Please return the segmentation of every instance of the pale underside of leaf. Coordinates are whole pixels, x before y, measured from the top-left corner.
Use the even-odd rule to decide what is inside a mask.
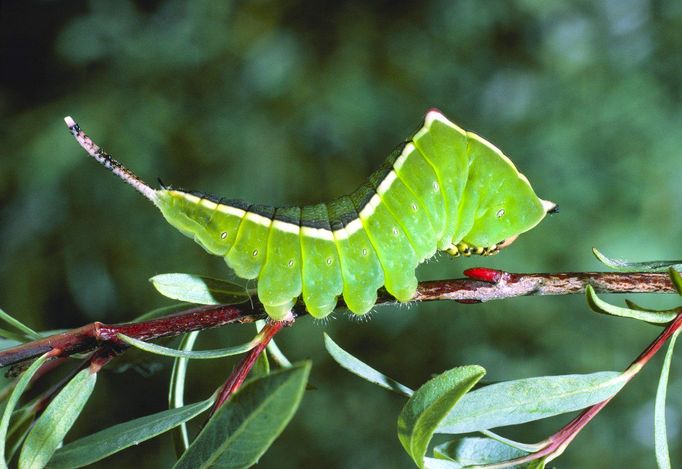
[[[615,395],[626,383],[629,376],[616,372],[599,372],[591,374],[551,376],[532,378],[497,383],[480,388],[465,395],[443,421],[437,430],[437,433],[457,434],[485,430],[504,426],[520,424],[586,408]]]
[[[598,260],[611,269],[622,272],[663,272],[668,271],[669,268],[673,268],[678,271],[682,270],[682,260],[659,261],[643,262],[634,262],[610,258],[605,255],[595,248],[592,248],[593,253]]]
[[[485,370],[481,366],[473,365],[453,368],[433,378],[420,387],[410,398],[402,410],[398,420],[398,434],[401,444],[419,467],[423,467],[424,459],[428,446],[437,427],[456,404],[485,374]]]
[[[324,335],[325,347],[334,360],[340,365],[352,373],[370,382],[378,385],[384,388],[398,393],[408,397],[414,394],[412,390],[393,379],[381,373],[358,359],[340,347],[325,333]]]
[[[180,273],[169,273],[154,276],[150,280],[154,287],[163,295],[169,298],[190,303],[210,305],[221,304],[236,304],[248,302],[253,292],[241,286],[227,281],[196,275]]]
[[[200,351],[186,350],[180,350],[161,346],[143,341],[121,334],[117,334],[117,337],[126,343],[137,348],[147,352],[170,357],[192,359],[214,359],[241,354],[250,350],[256,346],[261,338],[257,336],[249,342],[235,346],[220,349]]]
[[[599,298],[591,285],[586,286],[586,295],[589,306],[597,313],[621,317],[635,319],[651,323],[658,324],[668,323],[674,319],[677,313],[672,311],[656,311],[625,308],[612,305],[604,301]]]

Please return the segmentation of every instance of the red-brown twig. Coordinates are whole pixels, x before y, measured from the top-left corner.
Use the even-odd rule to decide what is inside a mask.
[[[242,358],[221,388],[215,403],[210,413],[209,417],[213,415],[227,400],[232,395],[237,391],[254,365],[259,356],[263,351],[275,335],[288,323],[284,321],[268,322],[263,329],[260,336],[261,338],[257,346],[250,350],[249,353]]]
[[[10,365],[34,358],[50,350],[60,349],[59,356],[68,356],[97,349],[107,345],[119,350],[129,347],[118,339],[117,334],[121,334],[141,340],[150,340],[178,335],[183,333],[217,327],[232,323],[242,323],[253,322],[263,317],[264,313],[253,310],[247,305],[217,305],[192,308],[182,312],[160,318],[142,322],[116,325],[108,325],[96,322],[65,332],[0,351],[0,367]]]
[[[477,268],[464,272],[474,278],[421,282],[413,301],[424,302],[428,301],[449,300],[463,302],[483,302],[521,296],[544,295],[561,295],[583,293],[587,285],[592,285],[598,293],[676,293],[667,273],[610,273],[606,272],[522,274]],[[230,324],[254,322],[265,317],[262,306],[258,304],[243,303],[238,305],[203,306],[149,321],[117,325],[108,325],[96,322],[59,334],[0,351],[0,367],[14,364],[35,358],[50,350],[59,350],[59,356],[67,356],[94,350],[106,345],[116,349],[124,349],[128,347],[117,338],[118,333],[134,338],[147,341]],[[384,292],[380,292],[377,304],[394,304],[396,300]],[[306,314],[303,305],[298,304],[294,309],[294,316]],[[339,308],[344,308],[340,301]]]

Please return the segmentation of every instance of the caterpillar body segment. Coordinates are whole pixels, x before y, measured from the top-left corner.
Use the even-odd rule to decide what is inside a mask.
[[[234,243],[230,248],[225,256],[228,266],[234,270],[236,275],[245,279],[256,279],[259,275],[267,254],[268,241],[274,213],[274,208],[262,206],[251,205],[242,219]],[[158,205],[162,212],[168,221],[173,224],[174,211],[164,210],[164,206]],[[223,231],[213,233],[214,236],[221,235]]]
[[[356,207],[359,212],[359,218],[365,231],[376,254],[383,271],[385,285],[387,290],[400,301],[409,301],[416,291],[417,281],[415,274],[415,269],[419,262],[406,234],[397,220],[398,215],[393,215],[381,198],[382,189],[378,188],[378,193],[365,204],[364,208]],[[390,175],[395,173],[391,172],[384,181],[390,181]]]
[[[156,203],[168,221],[185,235],[192,238],[208,252],[222,257],[226,255],[235,242],[240,224],[247,213],[248,205],[240,201],[218,202],[205,197],[187,192],[168,190],[158,190]]]
[[[307,309],[312,316],[320,318],[324,317],[331,313],[336,306],[337,298],[342,294],[344,285],[339,256],[333,233],[332,234],[326,203],[303,207],[301,215],[301,228],[302,280],[302,297]]]
[[[296,299],[302,293],[302,276],[300,230],[300,219],[301,209],[297,207],[277,208],[270,230],[264,265],[259,275],[258,288],[263,291],[258,297],[264,305],[268,305],[268,314],[277,319],[282,319],[291,309]],[[288,219],[292,221],[281,221]]]
[[[436,251],[436,233],[428,212],[423,203],[418,197],[403,181],[395,170],[392,175],[379,180],[370,176],[369,182],[376,193],[373,203],[385,205],[407,237],[417,257],[418,264],[434,255]],[[393,190],[384,190],[382,185],[383,181],[389,182]]]
[[[414,135],[412,141],[423,157],[433,167],[436,177],[433,186],[438,185],[444,203],[445,215],[445,225],[443,233],[438,242],[438,248],[442,250],[447,249],[453,242],[453,236],[463,231],[462,226],[466,226],[469,219],[461,213],[467,207],[464,203],[464,192],[469,180],[468,175],[471,162],[468,155],[468,139],[465,131],[450,122],[438,112],[430,111],[425,118],[424,126]]]
[[[225,200],[187,191],[168,188],[152,189],[91,142],[71,119],[66,120],[70,130],[86,151],[155,203],[169,223],[201,245],[207,252],[223,257],[239,278],[258,279],[258,296],[269,316],[276,320],[283,319],[300,296],[311,315],[321,318],[333,312],[341,295],[349,310],[357,314],[367,313],[376,304],[377,290],[382,286],[400,301],[410,301],[417,289],[416,267],[440,249],[454,255],[494,254],[517,236],[538,224],[555,205],[536,196],[527,180],[497,148],[477,135],[464,131],[448,120],[438,110],[427,113],[422,127],[353,193],[330,202],[311,206],[275,208],[236,200]]]
[[[438,178],[434,168],[423,156],[421,152],[415,147],[414,143],[410,142],[403,147],[402,152],[395,162],[394,169],[400,181],[406,185],[422,204],[430,221],[437,241],[443,238],[446,226],[447,213]]]
[[[344,196],[329,203],[328,208],[331,228],[339,256],[343,281],[343,298],[349,310],[357,314],[363,314],[369,311],[376,303],[377,291],[384,283],[384,272],[379,260],[350,197]]]

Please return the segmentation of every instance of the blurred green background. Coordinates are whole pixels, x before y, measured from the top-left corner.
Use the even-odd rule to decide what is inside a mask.
[[[467,267],[482,265],[517,271],[602,270],[589,251],[593,245],[612,256],[644,261],[680,257],[682,183],[682,3],[674,0],[546,1],[274,1],[3,1],[0,5],[0,307],[39,329],[72,328],[91,321],[122,322],[165,303],[146,280],[157,273],[188,272],[224,278],[226,266],[168,226],[148,202],[87,158],[67,132],[61,118],[72,114],[95,140],[145,179],[273,205],[304,204],[327,200],[351,191],[418,125],[426,109],[437,106],[455,122],[486,137],[505,151],[532,182],[539,196],[559,202],[562,213],[548,219],[501,255],[488,259],[440,259],[419,268],[420,279],[455,278]],[[580,296],[518,299],[482,305],[435,304],[379,309],[365,321],[340,313],[325,321],[302,320],[282,333],[278,343],[293,360],[313,358],[312,389],[307,392],[300,411],[258,467],[412,467],[396,436],[395,422],[403,400],[342,371],[323,351],[322,332],[327,331],[340,345],[412,388],[451,366],[478,363],[488,369],[487,381],[624,368],[659,331],[653,326],[595,315]],[[558,462],[559,467],[653,467],[653,402],[660,356],[583,432]],[[170,361],[132,354],[102,373],[94,397],[70,438],[165,407]],[[174,457],[170,438],[163,436],[105,461],[101,466],[168,467]],[[682,461],[682,370],[678,361],[672,372],[669,393],[669,434],[675,463]],[[231,361],[192,364],[188,401],[205,397],[226,378]],[[523,428],[502,429],[503,434],[531,441],[543,438],[570,419],[566,416]],[[243,326],[205,333],[199,348],[237,343],[253,331]],[[674,297],[630,297],[650,306],[674,305]]]

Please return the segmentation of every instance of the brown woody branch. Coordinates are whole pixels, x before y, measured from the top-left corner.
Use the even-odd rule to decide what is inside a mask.
[[[667,273],[612,273],[604,272],[523,274],[506,272],[484,268],[474,268],[464,272],[471,278],[421,282],[413,299],[417,302],[451,300],[466,303],[475,303],[521,296],[582,294],[588,284],[601,293],[676,293]],[[11,365],[35,358],[49,351],[58,351],[57,356],[64,357],[104,348],[123,350],[128,346],[117,338],[117,333],[145,341],[174,336],[193,331],[219,327],[234,323],[248,323],[267,318],[261,305],[248,303],[238,305],[216,305],[196,307],[182,312],[144,322],[110,325],[96,322],[62,333],[0,351],[0,367]],[[397,300],[381,290],[377,305],[394,304]],[[295,317],[306,314],[303,304],[298,303],[293,312]],[[341,302],[339,308],[344,306]]]

